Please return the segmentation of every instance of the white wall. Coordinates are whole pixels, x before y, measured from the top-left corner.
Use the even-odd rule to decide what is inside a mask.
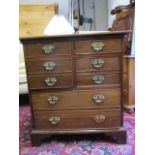
[[[59,3],[59,12],[62,14],[68,19],[68,16],[69,12],[68,14],[69,8],[69,0],[19,0],[19,4],[48,4],[55,3],[55,2]]]
[[[107,30],[108,28],[108,7],[107,0],[95,0],[96,5],[96,9],[95,13],[96,17],[96,29],[99,30]]]
[[[84,17],[88,18],[92,18],[93,20],[92,30],[107,30],[108,26],[108,7],[107,0],[80,0],[80,13],[85,16]],[[89,30],[90,28],[90,24],[85,23],[84,25],[80,27],[80,29],[85,30]],[[76,8],[78,7],[76,7],[78,3],[78,1],[77,0],[73,0],[74,4],[74,8],[78,9]],[[83,2],[84,4],[84,14],[83,11]]]
[[[108,27],[111,28],[112,26],[113,20],[115,19],[115,15],[111,15],[111,10],[112,10],[117,6],[121,5],[125,5],[129,4],[129,0],[108,0]]]

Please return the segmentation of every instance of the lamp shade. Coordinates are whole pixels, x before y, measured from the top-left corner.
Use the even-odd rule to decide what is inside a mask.
[[[55,14],[57,15],[54,15],[52,19],[50,21],[46,27],[44,31],[44,34],[49,35],[56,35],[71,34],[75,32],[75,31],[74,29],[65,18],[63,15]]]

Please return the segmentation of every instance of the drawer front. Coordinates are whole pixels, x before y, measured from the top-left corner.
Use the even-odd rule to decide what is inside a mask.
[[[77,86],[100,86],[107,85],[120,84],[120,73],[100,73],[96,72],[98,73],[81,73],[77,74]]]
[[[54,59],[56,60],[48,59],[50,60],[46,60],[32,61],[27,61],[27,69],[29,74],[44,73],[59,73],[68,72],[72,72],[72,60],[70,59]]]
[[[57,55],[69,55],[71,54],[72,46],[72,42],[67,41],[65,42],[54,42],[42,44],[43,43],[37,43],[29,44],[24,46],[25,54],[26,57],[41,56],[48,56],[46,57]]]
[[[120,58],[118,57],[99,57],[95,58],[85,58],[77,59],[76,64],[76,68],[77,72],[93,71],[102,71],[106,70],[104,71],[115,70],[120,70]]]
[[[48,74],[37,76],[29,76],[29,85],[30,89],[34,89],[47,88],[69,88],[73,86],[73,78],[72,74],[68,74],[70,73],[66,74],[53,74],[55,75]]]
[[[116,127],[120,127],[121,125],[121,114],[120,109],[109,109],[107,110],[82,110],[62,111],[46,111],[34,112],[35,124],[36,129],[84,129],[92,129],[101,128]]]
[[[96,108],[107,107],[105,108],[114,107],[120,107],[120,89],[107,89],[103,90],[93,90],[74,91],[60,92],[36,93],[32,93],[31,98],[32,96],[33,109],[36,110],[61,109],[73,109]]]
[[[80,40],[75,42],[75,53],[78,54],[94,54],[103,53],[116,52],[120,52],[121,48],[121,40],[117,39],[99,39],[95,40]]]

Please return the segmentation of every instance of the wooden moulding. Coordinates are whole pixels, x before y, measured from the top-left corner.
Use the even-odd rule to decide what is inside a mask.
[[[44,140],[48,140],[52,139],[52,135],[81,135],[86,134],[84,135],[95,134],[95,135],[98,134],[104,135],[106,136],[104,140],[117,142],[115,143],[120,144],[126,144],[127,142],[127,133],[125,129],[121,128],[117,129],[117,128],[112,129],[110,128],[111,129],[97,130],[92,130],[94,129],[86,130],[55,130],[32,130],[31,135],[31,145],[34,146],[40,146],[42,141]]]

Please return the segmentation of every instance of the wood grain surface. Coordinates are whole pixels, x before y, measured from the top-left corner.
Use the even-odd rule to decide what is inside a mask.
[[[20,5],[19,8],[19,37],[28,37],[44,35],[43,31],[50,20],[55,14],[55,9],[58,4],[56,3],[52,4],[35,4],[29,5],[31,4],[25,5]]]

